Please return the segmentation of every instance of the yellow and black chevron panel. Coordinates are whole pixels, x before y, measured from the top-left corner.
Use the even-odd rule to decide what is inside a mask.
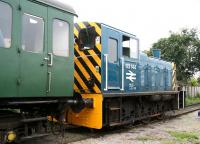
[[[79,33],[81,29],[84,29],[90,27],[94,27],[95,29],[96,36],[96,40],[94,48],[83,50],[80,49],[78,44],[76,40],[75,42],[74,47],[74,52],[75,56],[74,60],[75,64],[74,66],[75,70],[74,75],[75,79],[74,88],[75,92],[86,93],[101,93],[101,40],[101,25],[97,23],[93,22],[79,22],[81,23],[76,23],[74,27],[74,33],[75,39],[79,39]]]

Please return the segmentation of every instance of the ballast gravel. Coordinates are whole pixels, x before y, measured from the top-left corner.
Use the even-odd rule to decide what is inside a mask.
[[[115,133],[109,134],[96,138],[91,138],[80,141],[69,143],[72,144],[200,144],[200,117],[198,117],[198,111],[196,111],[176,118],[160,122],[155,122],[157,123],[150,124],[136,128],[129,129],[125,131],[119,133]],[[179,135],[175,136],[170,133],[174,133]]]

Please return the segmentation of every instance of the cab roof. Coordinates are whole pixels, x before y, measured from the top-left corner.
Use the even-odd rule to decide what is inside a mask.
[[[130,33],[122,30],[109,25],[102,23],[100,24],[103,25],[103,26],[108,28],[111,29],[112,29],[124,34],[125,35],[133,37],[137,38],[136,37],[136,35]]]
[[[51,6],[52,7],[56,7],[54,8],[60,9],[64,11],[68,12],[76,16],[77,16],[77,15],[74,9],[69,5],[60,1],[56,0],[36,0],[47,5]]]

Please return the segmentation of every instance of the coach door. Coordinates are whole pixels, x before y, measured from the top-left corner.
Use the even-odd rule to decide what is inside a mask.
[[[19,72],[18,70],[19,68],[19,57],[17,51],[18,42],[18,38],[17,34],[19,33],[18,20],[19,15],[18,11],[18,7],[19,1],[17,0],[1,0],[0,3],[0,97],[10,97],[17,96],[18,94],[17,84],[17,80]]]
[[[120,68],[119,53],[120,37],[119,33],[111,29],[107,28],[106,28],[105,32],[105,36],[104,38],[106,39],[105,46],[107,50],[107,69],[106,67],[107,75],[107,89],[113,90],[117,90],[120,89],[120,79],[121,81],[120,72]]]
[[[74,58],[73,49],[74,40],[73,33],[73,19],[72,15],[57,10],[53,8],[48,8],[48,33],[49,31],[48,40],[48,54],[50,57],[51,61],[52,62],[48,64],[48,95],[51,96],[71,96],[73,92],[73,68],[74,70],[73,59]]]
[[[29,96],[46,96],[47,74],[47,60],[49,59],[47,53],[47,7],[31,2],[27,0],[20,0],[20,4],[21,18],[21,46],[19,51],[20,55],[20,75],[19,82],[20,88],[19,95],[24,97]]]

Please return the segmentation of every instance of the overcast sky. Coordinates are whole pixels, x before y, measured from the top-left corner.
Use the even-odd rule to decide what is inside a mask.
[[[74,8],[79,16],[75,21],[92,21],[101,22],[115,27],[131,33],[136,35],[140,40],[140,50],[148,50],[152,45],[152,43],[156,42],[159,38],[168,36],[170,31],[174,32],[179,31],[183,28],[198,28],[199,30],[200,24],[200,0],[58,0],[69,4]]]

